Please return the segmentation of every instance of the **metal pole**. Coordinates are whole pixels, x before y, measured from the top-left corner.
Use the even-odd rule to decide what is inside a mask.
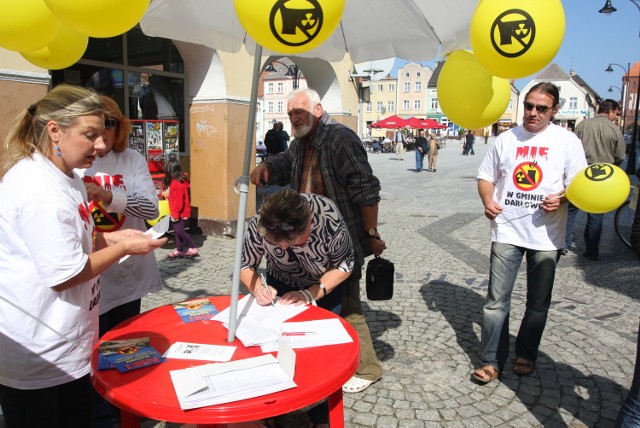
[[[236,234],[236,247],[232,283],[230,313],[229,317],[228,342],[234,342],[237,325],[237,308],[239,293],[241,263],[246,211],[249,188],[249,177],[251,161],[253,156],[255,121],[257,106],[257,99],[259,79],[262,57],[262,46],[257,44],[254,55],[253,80],[250,101],[249,117],[248,118],[246,140],[244,161],[243,168],[243,175],[238,179],[240,196],[238,214]]]

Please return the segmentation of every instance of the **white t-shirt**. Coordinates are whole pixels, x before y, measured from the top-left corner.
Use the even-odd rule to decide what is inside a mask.
[[[122,214],[127,206],[127,196],[141,196],[158,205],[157,193],[150,175],[147,164],[142,155],[130,148],[120,153],[109,152],[104,158],[96,158],[92,166],[84,171],[84,176],[94,177],[100,186],[113,192],[113,200],[105,215],[114,220],[113,230],[124,229],[135,229],[145,231],[147,227],[143,218]],[[100,315],[118,306],[141,298],[150,293],[159,291],[162,287],[162,282],[154,253],[150,252],[144,255],[131,256],[124,261],[113,265],[101,274],[101,286]]]
[[[562,204],[556,212],[547,213],[540,207],[545,195],[563,193],[576,173],[587,166],[583,149],[580,140],[572,133],[554,124],[550,124],[540,133],[529,133],[522,125],[499,135],[480,165],[478,178],[495,184],[493,199],[504,209],[491,223],[491,238],[493,242],[505,243],[537,250],[555,250],[564,247],[567,217],[567,204]]]
[[[94,226],[89,213],[84,185],[78,176],[68,177],[44,157],[35,154],[33,159],[22,159],[0,180],[0,384],[19,389],[39,389],[66,383],[90,373],[90,353],[97,339],[98,327],[98,304],[100,297],[100,286],[97,278],[58,293],[50,288],[75,276],[83,270],[93,247]]]

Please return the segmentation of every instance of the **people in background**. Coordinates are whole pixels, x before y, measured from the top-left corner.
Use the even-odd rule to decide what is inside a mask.
[[[425,156],[429,151],[429,145],[427,140],[424,136],[424,130],[419,128],[418,132],[418,136],[415,141],[415,146],[416,168],[416,172],[421,172],[423,168],[423,160]]]
[[[575,133],[581,140],[588,164],[607,163],[619,165],[624,161],[626,144],[621,131],[613,122],[621,115],[621,109],[619,103],[611,99],[606,99],[601,102],[596,116],[582,121],[576,126]],[[584,255],[588,260],[595,261],[599,260],[599,244],[602,233],[604,214],[597,214],[587,213],[587,220],[584,232],[585,249]],[[568,218],[565,247],[562,251],[563,255],[567,253],[572,244],[573,227],[578,208],[570,203]]]
[[[428,141],[429,146],[428,157],[428,166],[430,171],[436,173],[439,145],[434,134],[430,133]]]
[[[168,201],[171,218],[175,235],[176,249],[168,254],[167,257],[172,258],[189,257],[189,258],[198,256],[199,252],[191,237],[186,230],[187,224],[191,216],[191,207],[189,191],[190,189],[190,183],[177,157],[171,154],[165,166],[165,176],[163,180],[165,191],[165,197]]]

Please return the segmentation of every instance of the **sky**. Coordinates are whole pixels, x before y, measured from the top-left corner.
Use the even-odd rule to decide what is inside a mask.
[[[562,0],[565,16],[565,34],[561,47],[552,61],[568,73],[572,67],[577,74],[603,98],[620,99],[620,91],[615,87],[612,93],[607,92],[610,86],[622,87],[622,77],[629,63],[633,64],[640,59],[640,11],[631,0],[612,0],[612,5],[618,10],[610,15],[597,13],[605,5],[605,0]],[[515,81],[515,86],[521,90],[535,75]],[[391,75],[397,77],[397,68],[408,62],[397,58]],[[615,63],[624,67],[612,66],[614,72],[604,72],[609,63]],[[423,64],[433,67],[433,62],[423,62]]]

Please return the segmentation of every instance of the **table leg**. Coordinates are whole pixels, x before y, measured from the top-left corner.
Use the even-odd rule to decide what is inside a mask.
[[[344,410],[343,403],[342,390],[343,389],[339,388],[328,397],[329,405],[329,419],[331,428],[344,428]]]
[[[126,411],[121,409],[121,428],[140,428],[141,420],[140,416]]]

